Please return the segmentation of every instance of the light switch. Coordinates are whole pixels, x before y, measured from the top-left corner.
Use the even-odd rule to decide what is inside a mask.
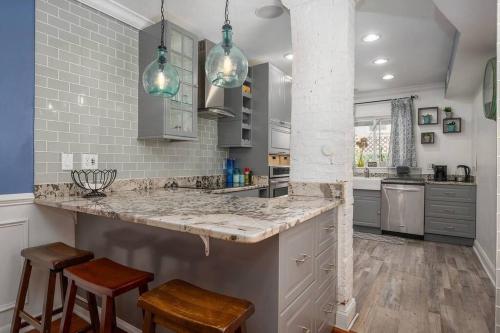
[[[98,167],[98,155],[96,154],[82,154],[82,169],[97,169]]]
[[[61,155],[61,166],[63,171],[73,170],[73,154],[69,154],[63,153]]]

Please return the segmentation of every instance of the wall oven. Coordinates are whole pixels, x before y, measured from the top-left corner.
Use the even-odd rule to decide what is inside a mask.
[[[280,166],[269,166],[269,197],[274,198],[272,197],[277,197],[281,196],[288,195],[289,175],[290,171],[290,167]]]

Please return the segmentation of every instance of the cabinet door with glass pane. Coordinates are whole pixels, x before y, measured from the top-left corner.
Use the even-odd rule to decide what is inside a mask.
[[[165,137],[175,137],[197,138],[197,89],[198,69],[197,50],[198,41],[196,36],[169,22],[167,29],[168,33],[167,40],[169,46],[168,50],[171,63],[178,72],[181,80],[181,86],[178,94],[172,100],[166,99],[164,103],[165,107]]]

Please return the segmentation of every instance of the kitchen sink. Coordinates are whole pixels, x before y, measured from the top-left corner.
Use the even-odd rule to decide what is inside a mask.
[[[356,190],[381,190],[381,182],[383,178],[379,177],[354,177],[353,182],[353,189]]]

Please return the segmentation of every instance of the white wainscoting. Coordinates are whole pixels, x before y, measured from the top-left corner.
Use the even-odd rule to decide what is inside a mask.
[[[20,252],[22,248],[60,241],[73,245],[75,241],[74,231],[75,215],[66,211],[39,206],[33,203],[33,194],[0,195],[0,261],[4,268],[0,272],[0,333],[5,333],[9,332],[12,313],[16,298],[23,261]],[[31,278],[26,308],[34,315],[40,314],[42,309],[42,301],[47,280],[47,272],[34,266]],[[60,305],[60,295],[56,299],[56,304]]]

